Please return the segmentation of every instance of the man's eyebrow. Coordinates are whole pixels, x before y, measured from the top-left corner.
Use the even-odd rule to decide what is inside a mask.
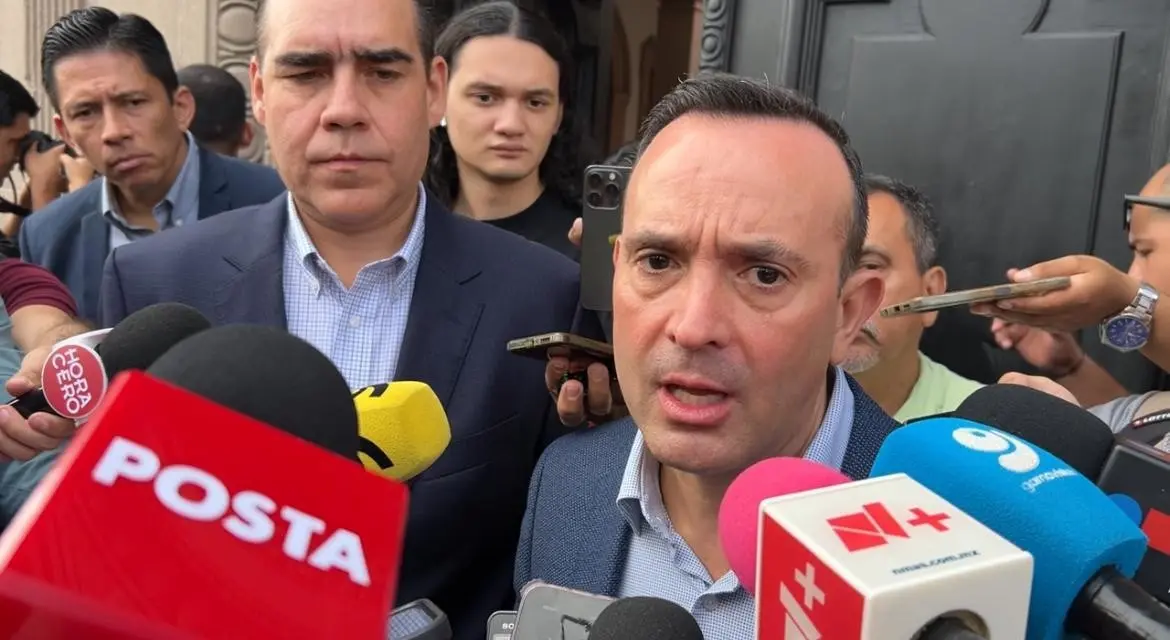
[[[871,256],[877,257],[887,263],[892,263],[892,259],[889,253],[882,249],[871,245],[867,245],[863,248],[862,257]]]
[[[484,81],[476,81],[467,84],[467,90],[476,92],[480,92],[496,94],[501,94],[505,93],[504,87]],[[528,97],[541,97],[551,99],[555,96],[555,92],[551,89],[544,87],[538,87],[523,90],[524,95]]]
[[[731,243],[730,252],[746,262],[755,262],[791,265],[799,271],[811,269],[811,262],[798,251],[779,242],[772,240],[762,239]]]
[[[358,61],[370,64],[385,64],[404,63],[408,64],[413,63],[414,57],[409,53],[397,47],[377,49],[358,49],[353,51],[352,54]]]
[[[294,51],[281,54],[276,57],[276,64],[280,66],[308,68],[328,66],[334,63],[335,57],[332,53],[325,51]],[[379,64],[410,63],[414,60],[413,56],[399,48],[388,48],[386,49],[364,49],[354,50],[351,55],[360,62],[371,64]]]
[[[627,243],[633,251],[645,249],[653,249],[675,254],[682,253],[685,244],[676,237],[656,231],[643,230],[630,234]]]

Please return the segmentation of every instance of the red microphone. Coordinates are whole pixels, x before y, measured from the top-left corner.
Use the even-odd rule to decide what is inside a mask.
[[[116,376],[106,398],[0,538],[0,637],[25,639],[180,638],[384,638],[396,584],[408,499],[405,486],[369,472],[356,462],[357,418],[346,384],[331,363],[312,346],[273,328],[233,326],[197,333],[158,360],[164,382],[137,371]],[[352,451],[344,458],[310,444],[309,424],[319,431],[351,431]],[[217,379],[204,388],[232,388],[218,403],[174,385],[196,388],[210,376]],[[255,418],[265,405],[271,414],[264,423]],[[179,359],[187,359],[186,373],[177,374]],[[301,438],[268,426],[275,423]]]

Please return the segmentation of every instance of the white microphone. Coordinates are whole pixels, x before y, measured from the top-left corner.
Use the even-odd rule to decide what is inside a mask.
[[[768,499],[760,504],[755,593],[757,604],[756,636],[758,640],[885,640],[985,638],[1023,640],[1026,632],[1034,558],[903,473]]]

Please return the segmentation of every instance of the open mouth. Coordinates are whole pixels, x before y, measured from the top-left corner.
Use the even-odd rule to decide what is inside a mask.
[[[666,390],[676,399],[684,404],[698,406],[708,406],[716,404],[727,399],[727,394],[713,390],[689,388],[676,385],[667,385]]]

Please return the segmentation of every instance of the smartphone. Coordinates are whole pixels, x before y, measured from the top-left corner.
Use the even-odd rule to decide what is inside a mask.
[[[487,640],[512,640],[517,618],[518,611],[495,611],[488,620],[487,629]]]
[[[507,349],[512,353],[545,360],[552,356],[570,357],[580,355],[587,355],[606,363],[611,363],[613,359],[613,350],[612,346],[604,342],[582,337],[568,332],[555,332],[516,339],[507,342]]]
[[[389,640],[450,640],[452,636],[452,630],[446,615],[432,602],[427,599],[420,599],[394,609],[391,613],[387,636]]]
[[[512,640],[588,640],[592,625],[600,613],[612,602],[613,598],[577,591],[541,582],[535,581],[523,587]]]
[[[881,309],[880,313],[881,317],[894,317],[918,313],[923,313],[958,306],[1038,295],[1068,288],[1071,284],[1070,277],[1055,277],[1023,283],[1011,283],[928,296],[919,297]]]
[[[592,165],[585,169],[583,195],[581,263],[581,303],[584,308],[597,311],[612,311],[613,253],[614,240],[620,232],[624,197],[632,168],[624,166]]]

